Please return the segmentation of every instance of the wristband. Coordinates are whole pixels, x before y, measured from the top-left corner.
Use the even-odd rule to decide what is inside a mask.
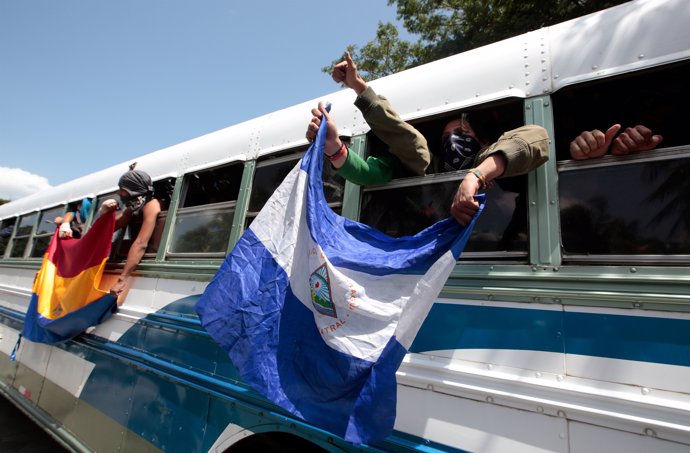
[[[335,161],[339,159],[344,156],[347,152],[347,148],[344,143],[342,143],[340,149],[335,153],[331,155],[326,155],[327,158],[331,161]]]
[[[484,175],[478,169],[474,168],[468,170],[468,172],[474,174],[477,178],[479,182],[479,189],[482,190],[486,188],[486,179]]]

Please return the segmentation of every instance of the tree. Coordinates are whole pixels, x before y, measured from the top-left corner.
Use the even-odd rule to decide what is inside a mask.
[[[491,43],[623,3],[628,0],[388,0],[388,5],[396,5],[398,18],[409,33],[418,37],[418,41],[414,43],[401,40],[397,29],[391,22],[379,23],[375,38],[360,49],[355,45],[349,45],[348,49],[358,65],[360,72],[365,79],[370,80]],[[332,64],[321,69],[328,74],[331,70]]]
[[[0,205],[2,205],[7,203],[11,200],[3,199],[0,198]]]

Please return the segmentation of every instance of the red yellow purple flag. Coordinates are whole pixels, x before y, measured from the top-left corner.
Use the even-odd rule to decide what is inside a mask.
[[[84,236],[79,239],[59,239],[57,229],[46,251],[41,268],[34,281],[32,296],[25,318],[22,336],[32,341],[53,344],[63,342],[72,338],[91,326],[103,322],[117,310],[117,297],[110,295],[107,290],[98,289],[110,250],[115,222],[115,213],[111,212],[98,218]]]

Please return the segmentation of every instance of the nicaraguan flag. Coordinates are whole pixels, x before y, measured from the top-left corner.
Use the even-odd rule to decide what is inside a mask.
[[[322,123],[316,139],[303,158],[285,179],[238,242],[198,302],[196,309],[205,329],[225,350],[245,381],[270,400],[310,423],[355,443],[370,443],[384,438],[392,432],[396,408],[396,371],[438,294],[446,281],[469,237],[472,225],[462,228],[450,217],[411,237],[392,238],[372,228],[337,215],[328,206],[324,196],[322,177],[325,127]]]
[[[53,344],[69,340],[91,326],[104,322],[117,308],[117,298],[98,288],[110,250],[115,221],[115,212],[110,212],[98,218],[84,236],[79,239],[60,239],[56,230],[45,254],[41,268],[34,281],[32,297],[27,311],[21,336],[32,341]]]

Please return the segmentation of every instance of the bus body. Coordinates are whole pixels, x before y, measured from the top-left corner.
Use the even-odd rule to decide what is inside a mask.
[[[0,390],[63,444],[76,451],[362,451],[583,452],[610,451],[671,453],[690,451],[690,196],[690,136],[683,127],[690,78],[690,4],[687,0],[635,1],[376,80],[370,86],[389,99],[400,115],[427,136],[431,149],[437,149],[443,124],[465,110],[490,110],[504,123],[543,124],[551,138],[551,159],[530,174],[502,182],[487,191],[488,203],[463,254],[398,371],[398,408],[394,435],[375,445],[351,445],[298,419],[265,400],[242,381],[226,355],[202,329],[193,307],[229,250],[307,146],[304,134],[315,99],[137,158],[138,168],[150,173],[163,208],[152,241],[118,312],[109,320],[58,346],[23,341],[14,362],[9,357],[22,329],[34,278],[54,228],[48,221],[85,196],[94,199],[94,208],[115,195],[117,178],[127,170],[127,162],[0,206],[0,222],[9,235],[0,239]],[[331,171],[324,176],[327,197],[333,210],[394,235],[411,234],[445,216],[463,172],[435,172],[423,177],[399,178],[381,186],[361,187],[346,183]],[[637,154],[576,161],[568,156],[568,144],[581,130],[606,129],[613,123],[640,124],[648,119],[663,128],[663,141],[656,149]],[[383,147],[354,107],[352,90],[341,90],[318,99],[331,101],[336,124],[353,132],[351,150],[365,156]],[[117,234],[102,288],[114,283],[131,238]]]

